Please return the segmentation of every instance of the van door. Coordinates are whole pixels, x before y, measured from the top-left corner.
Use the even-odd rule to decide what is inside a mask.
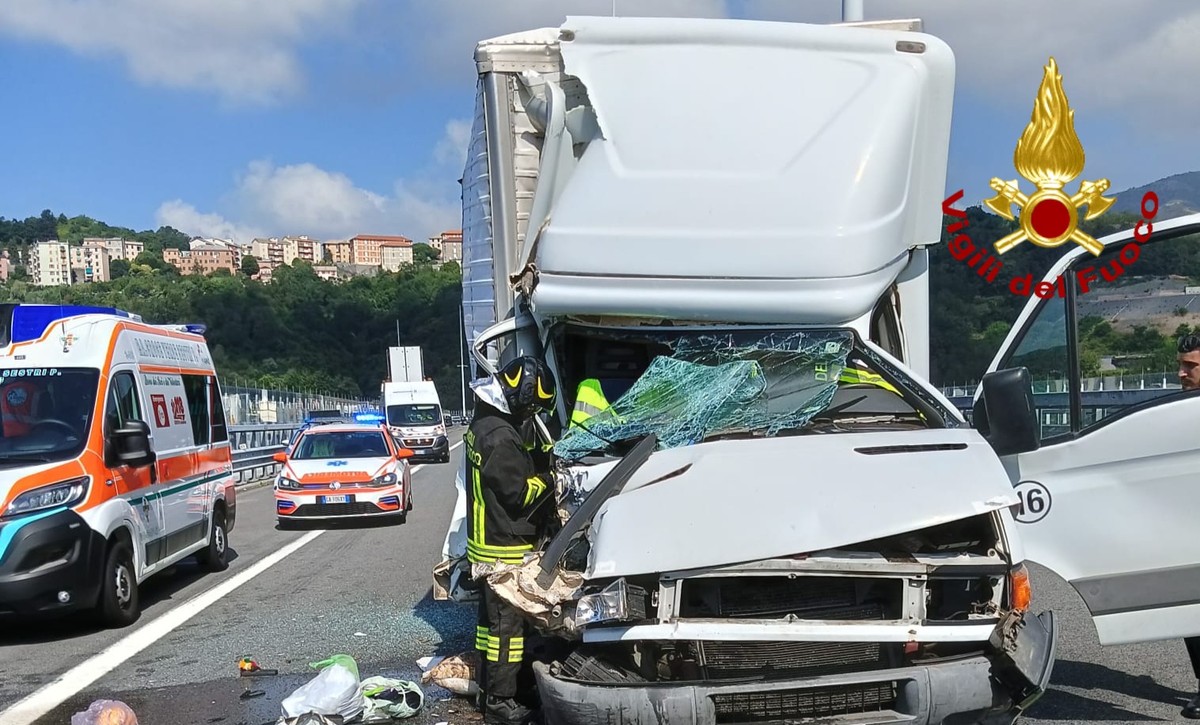
[[[163,538],[163,515],[161,499],[155,490],[156,474],[154,465],[139,467],[118,465],[110,469],[111,484],[120,498],[128,501],[133,513],[133,523],[136,529],[136,545],[140,547],[137,558],[142,564],[142,568],[153,564],[156,559],[151,557],[147,544]],[[141,392],[134,372],[131,368],[112,372],[106,396],[104,427],[105,447],[113,432],[134,420],[145,421]]]
[[[188,404],[188,395],[183,376],[174,372],[142,372],[151,411],[150,422],[154,434],[153,443],[157,457],[158,481],[156,488],[162,501],[164,529],[163,536],[154,546],[155,561],[165,560],[204,537],[203,500],[198,504],[190,500],[199,478],[196,474],[197,460],[192,421]]]
[[[1022,503],[1015,514],[1027,558],[1056,572],[1077,590],[1090,611],[1102,645],[1200,635],[1200,538],[1196,534],[1195,513],[1200,507],[1200,391],[1182,391],[1176,372],[1176,337],[1200,325],[1200,290],[1189,281],[1200,276],[1200,214],[1155,224],[1150,241],[1133,245],[1133,230],[1105,238],[1106,249],[1098,258],[1080,248],[1066,254],[1043,280],[1063,279],[1063,296],[1030,299],[988,371],[1026,366],[1032,375],[1036,411],[1040,425],[1040,449],[1002,458]]]

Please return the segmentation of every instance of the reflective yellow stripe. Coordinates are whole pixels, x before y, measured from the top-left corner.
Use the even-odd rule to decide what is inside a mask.
[[[899,394],[898,390],[884,379],[882,376],[853,368],[844,368],[839,377],[839,382],[849,384],[869,384],[886,389],[894,393]]]
[[[497,562],[521,565],[524,560],[523,553],[533,551],[532,545],[505,547],[482,545],[468,540],[467,547],[469,561],[492,563]]]
[[[524,501],[524,505],[527,506],[537,498],[545,491],[546,485],[539,477],[530,477],[527,481],[527,487]]]
[[[593,378],[582,381],[576,390],[576,400],[569,425],[577,425],[607,410],[610,406],[603,394],[599,381]]]

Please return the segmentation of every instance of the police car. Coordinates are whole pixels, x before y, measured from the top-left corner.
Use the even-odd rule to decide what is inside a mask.
[[[402,448],[383,424],[364,422],[328,423],[303,429],[286,453],[277,453],[274,459],[283,464],[274,484],[277,516],[281,529],[299,521],[367,517],[393,517],[402,524],[412,507],[411,470],[407,460],[413,453],[410,449]]]

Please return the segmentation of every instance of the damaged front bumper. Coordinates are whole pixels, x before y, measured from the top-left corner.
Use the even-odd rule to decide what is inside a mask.
[[[617,684],[586,683],[562,677],[558,665],[533,664],[546,722],[573,724],[709,723],[790,723],[802,719],[851,723],[922,723],[963,722],[1010,723],[1042,695],[1048,685],[1055,657],[1056,625],[1052,611],[1034,617],[1017,615],[1001,620],[985,654],[943,660],[933,663],[884,670],[768,681],[740,682],[720,681]]]

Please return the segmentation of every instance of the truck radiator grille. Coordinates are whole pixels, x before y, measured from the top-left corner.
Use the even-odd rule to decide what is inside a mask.
[[[791,615],[806,619],[861,620],[877,620],[897,616],[901,606],[901,582],[888,580],[861,580],[831,577],[730,577],[732,578],[684,580],[680,615],[684,617],[773,618]]]
[[[895,682],[879,682],[842,686],[749,693],[719,694],[711,696],[718,724],[780,722],[801,718],[817,718],[876,712],[893,709],[897,699],[897,686]]]
[[[704,641],[697,644],[707,679],[726,679],[759,676],[767,676],[772,679],[831,674],[879,669],[889,665],[885,646],[875,642],[733,642]]]

